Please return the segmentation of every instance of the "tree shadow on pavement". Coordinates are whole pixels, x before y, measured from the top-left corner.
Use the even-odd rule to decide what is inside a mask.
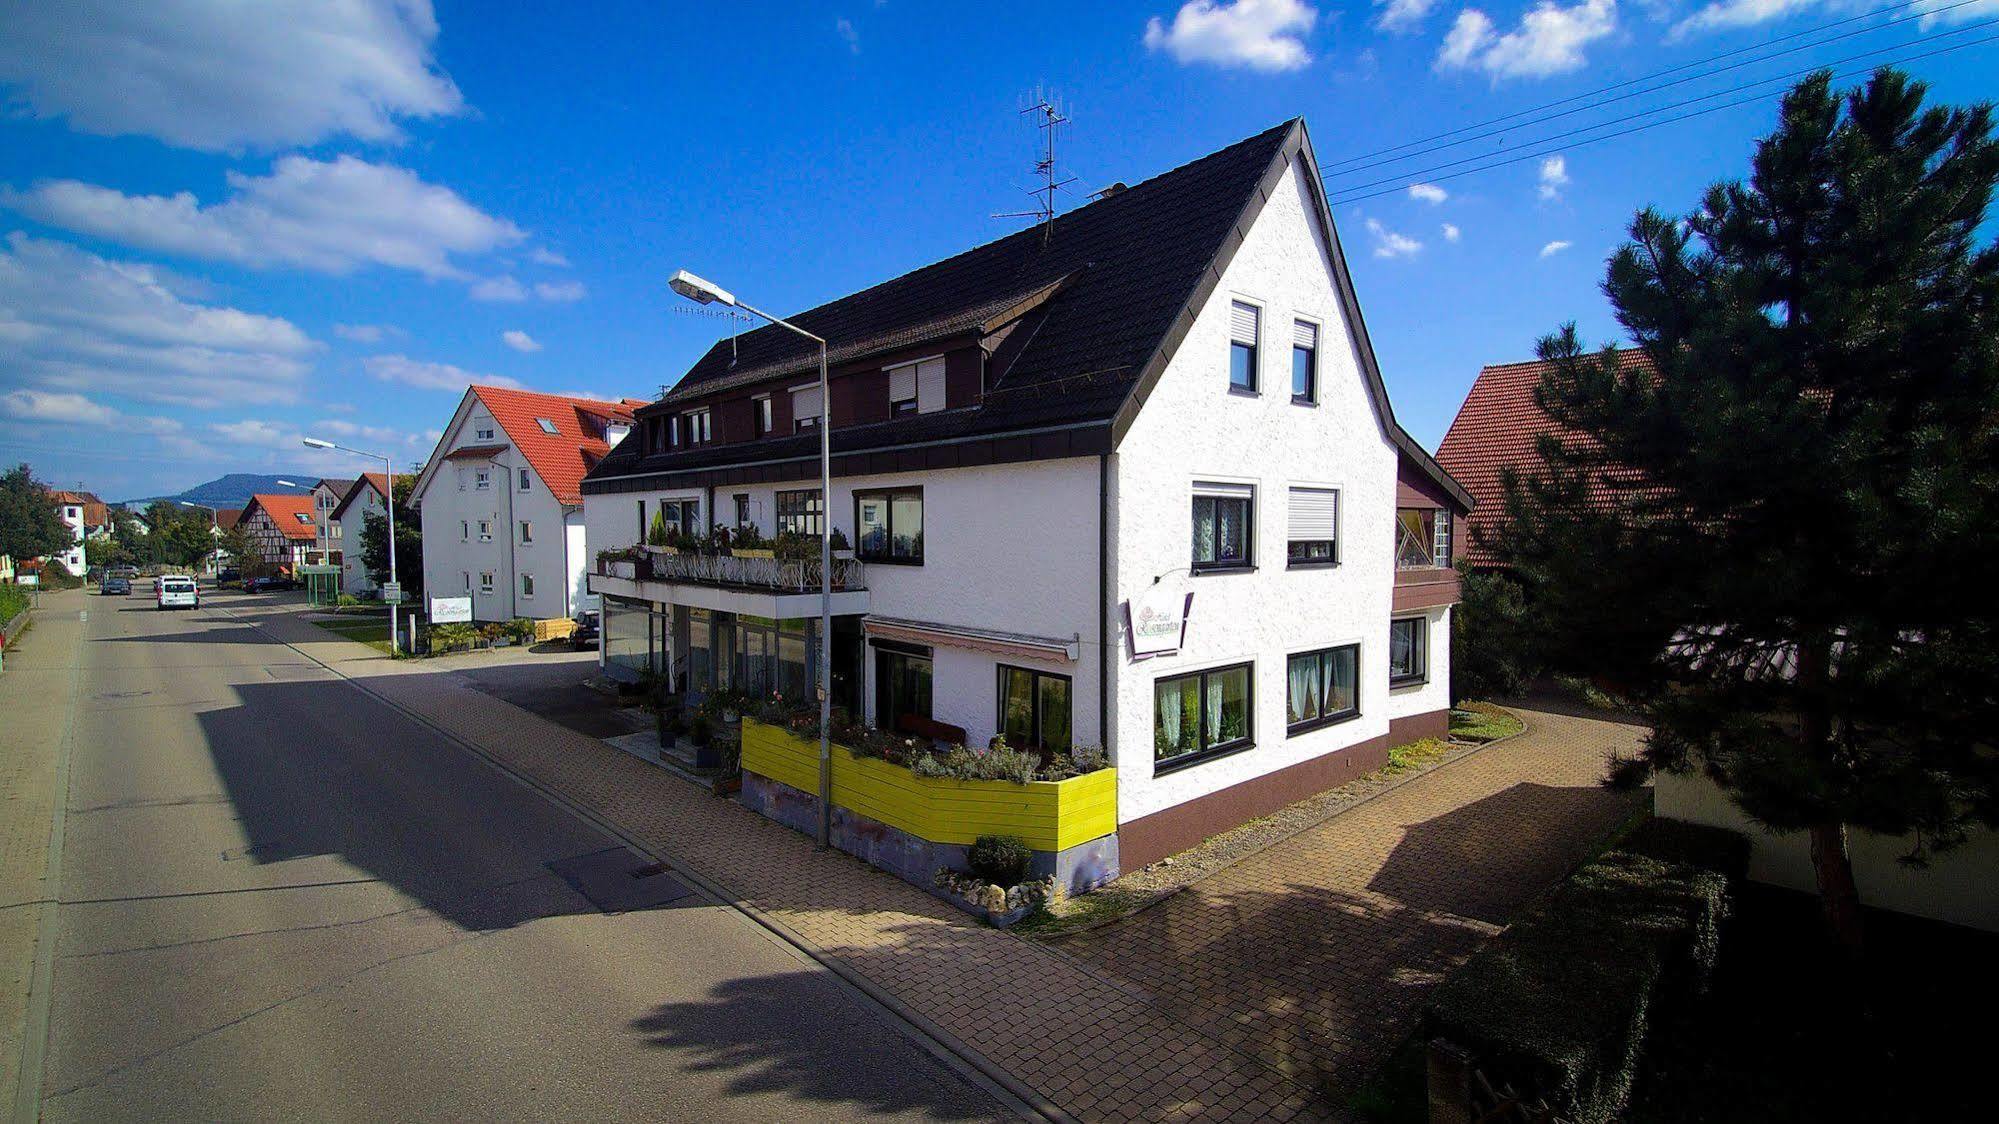
[[[731,1096],[775,1094],[785,1098],[854,1106],[857,1114],[913,1114],[952,1120],[1007,1118],[983,1092],[929,1057],[912,1069],[854,1064],[858,1046],[898,1032],[847,997],[829,973],[804,971],[733,980],[715,987],[705,999],[664,1004],[630,1024],[648,1045],[673,1056],[691,1072],[731,1074],[726,1089]],[[824,991],[827,1002],[813,1004],[843,1017],[809,1020],[797,1018],[801,996]],[[900,1048],[888,1056],[906,1056],[914,1052]]]

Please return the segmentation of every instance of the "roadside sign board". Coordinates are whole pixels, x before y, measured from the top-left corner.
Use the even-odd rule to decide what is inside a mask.
[[[1134,660],[1177,652],[1183,644],[1193,596],[1191,592],[1183,592],[1171,586],[1155,584],[1126,603],[1126,625]]]
[[[402,602],[402,590],[400,584],[396,582],[384,582],[380,588],[380,600],[390,605]]]
[[[34,587],[39,585],[39,573],[23,573],[17,576],[16,581],[18,585]]]
[[[469,623],[472,619],[472,599],[468,597],[450,598],[437,597],[431,599],[430,620],[432,624],[455,623]]]

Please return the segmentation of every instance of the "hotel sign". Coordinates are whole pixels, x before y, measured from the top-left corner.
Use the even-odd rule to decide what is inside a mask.
[[[1126,603],[1126,630],[1130,640],[1133,659],[1176,653],[1183,645],[1193,594],[1160,584],[1156,584]]]

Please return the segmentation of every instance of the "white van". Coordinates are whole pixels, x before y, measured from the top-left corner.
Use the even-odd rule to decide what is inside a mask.
[[[197,583],[194,578],[183,575],[165,575],[157,580],[156,605],[158,609],[199,607],[199,592]]]

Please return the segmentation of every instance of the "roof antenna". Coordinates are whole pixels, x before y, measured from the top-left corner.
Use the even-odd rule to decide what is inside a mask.
[[[1042,242],[1045,247],[1051,238],[1056,211],[1055,192],[1073,182],[1075,177],[1058,178],[1056,167],[1055,142],[1057,128],[1070,122],[1070,117],[1063,112],[1060,102],[1037,88],[1033,95],[1034,103],[1020,110],[1021,116],[1040,115],[1037,127],[1043,134],[1043,151],[1035,166],[1035,173],[1042,178],[1042,186],[1028,191],[1029,195],[1038,201],[1034,210],[996,214],[994,218],[1029,217],[1038,219],[1042,224]]]

